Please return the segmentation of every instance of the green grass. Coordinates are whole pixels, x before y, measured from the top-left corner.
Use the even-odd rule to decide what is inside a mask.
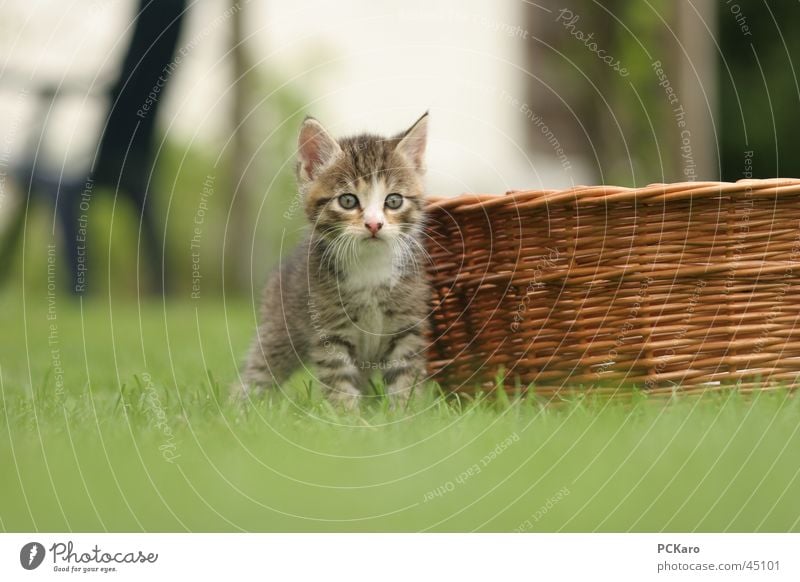
[[[369,405],[360,416],[340,415],[325,405],[306,377],[295,378],[282,394],[242,410],[228,404],[223,397],[253,328],[253,312],[245,303],[121,303],[112,305],[100,298],[81,304],[57,294],[53,319],[48,320],[47,297],[29,294],[24,306],[16,295],[0,296],[0,531],[186,531],[515,531],[796,531],[800,529],[800,404],[789,393],[773,392],[751,397],[732,392],[667,400],[639,396],[626,402],[578,397],[548,405],[535,398],[420,399],[406,412],[392,413],[381,401]],[[57,325],[49,344],[49,324]]]

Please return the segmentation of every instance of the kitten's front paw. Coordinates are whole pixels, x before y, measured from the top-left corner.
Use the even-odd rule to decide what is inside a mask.
[[[247,383],[240,381],[234,381],[229,387],[229,391],[230,401],[239,402],[247,400],[251,393],[251,387]]]
[[[388,396],[390,409],[396,412],[402,412],[406,410],[408,406],[410,398],[410,390],[405,390],[401,392],[391,393]]]
[[[349,412],[356,412],[359,408],[361,396],[359,392],[355,390],[340,389],[331,391],[327,396],[328,401],[336,408]]]

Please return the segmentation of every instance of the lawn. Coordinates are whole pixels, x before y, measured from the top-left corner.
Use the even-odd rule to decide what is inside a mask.
[[[747,396],[732,392],[668,399],[639,396],[620,400],[568,397],[551,404],[535,398],[420,398],[405,412],[391,412],[378,400],[357,416],[339,415],[325,405],[307,377],[295,378],[281,395],[241,409],[223,398],[254,326],[253,313],[247,302],[113,302],[101,297],[80,303],[61,294],[20,296],[8,292],[0,298],[0,531],[631,531],[800,531],[800,403],[786,391]]]

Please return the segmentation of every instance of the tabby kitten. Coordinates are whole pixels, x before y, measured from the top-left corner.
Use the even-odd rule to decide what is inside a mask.
[[[245,395],[258,394],[268,387],[279,385],[304,363],[312,364],[325,395],[333,403],[348,409],[356,409],[373,373],[380,371],[387,394],[393,406],[403,406],[416,384],[425,378],[427,318],[430,293],[424,270],[427,255],[421,242],[424,217],[424,159],[427,137],[427,112],[408,130],[390,139],[368,134],[334,140],[316,119],[306,118],[300,130],[298,145],[297,180],[311,229],[306,239],[266,282],[261,309],[261,320],[242,373],[241,389]]]

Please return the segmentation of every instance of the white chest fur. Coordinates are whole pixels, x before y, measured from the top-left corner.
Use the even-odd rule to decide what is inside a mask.
[[[391,288],[397,281],[400,274],[394,263],[390,247],[382,242],[366,243],[361,250],[356,261],[350,264],[340,290],[349,296],[346,299],[356,313],[357,343],[361,358],[368,362],[380,355],[381,344],[389,324],[381,306],[381,300],[385,301],[387,292],[391,293]]]
[[[381,241],[363,243],[356,257],[348,266],[344,284],[347,290],[354,291],[368,290],[384,286],[392,286],[397,281],[399,274],[392,251],[388,244]]]
[[[379,356],[380,348],[384,333],[385,319],[383,312],[378,304],[377,300],[374,296],[370,299],[366,299],[359,310],[359,314],[358,321],[356,325],[358,329],[358,347],[361,357],[366,361],[372,361]]]

